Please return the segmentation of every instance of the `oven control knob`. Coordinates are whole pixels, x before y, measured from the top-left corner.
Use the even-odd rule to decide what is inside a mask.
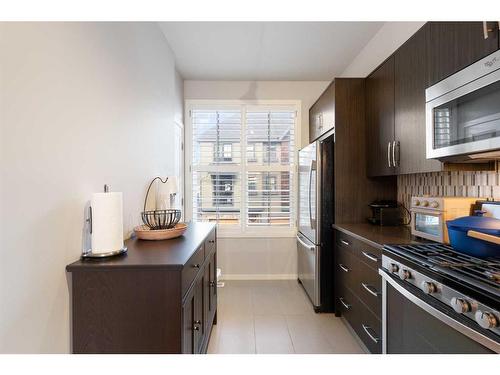
[[[427,281],[423,281],[421,285],[421,289],[427,294],[431,294],[436,292],[437,290],[437,285],[432,282]]]
[[[471,308],[470,304],[466,300],[455,297],[454,296],[451,300],[451,305],[456,312],[459,313],[464,313],[468,312],[472,309]]]
[[[498,319],[491,313],[478,310],[475,314],[475,319],[478,324],[483,328],[487,329],[490,328],[494,328],[498,326]]]
[[[437,208],[439,207],[439,203],[436,201],[432,201],[430,205],[432,208]]]
[[[394,263],[390,263],[388,266],[389,272],[393,273],[397,273],[399,271],[399,267],[398,265]]]
[[[411,274],[409,270],[405,269],[400,269],[399,272],[399,276],[402,280],[406,280],[411,278]]]
[[[414,206],[419,206],[421,202],[419,200],[415,200],[414,204],[416,205]]]
[[[428,207],[429,206],[429,202],[425,200],[425,201],[422,202],[422,206],[424,207]]]

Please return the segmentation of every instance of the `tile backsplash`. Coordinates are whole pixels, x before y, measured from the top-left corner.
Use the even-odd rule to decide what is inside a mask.
[[[411,197],[420,195],[441,196],[458,196],[471,197],[492,198],[496,200],[500,200],[500,173],[497,168],[497,171],[454,171],[438,172],[404,175],[397,176],[397,189],[398,201],[402,203],[409,209]]]

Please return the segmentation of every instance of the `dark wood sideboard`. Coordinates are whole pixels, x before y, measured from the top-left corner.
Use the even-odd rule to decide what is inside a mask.
[[[191,223],[184,235],[176,239],[161,241],[147,241],[132,239],[126,241],[127,254],[104,260],[79,260],[65,267],[71,276],[72,353],[181,353],[194,354],[206,352],[212,328],[217,319],[217,246],[215,225],[207,223]]]

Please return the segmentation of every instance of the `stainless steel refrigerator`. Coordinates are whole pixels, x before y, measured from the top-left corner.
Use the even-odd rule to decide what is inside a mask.
[[[332,231],[333,217],[333,156],[334,140],[333,135],[310,144],[299,151],[299,174],[298,231],[296,240],[298,256],[298,281],[302,284],[316,311],[328,311],[329,294],[333,295],[333,254],[333,250],[326,253],[327,249],[328,236],[333,237]],[[328,266],[332,267],[330,273]]]

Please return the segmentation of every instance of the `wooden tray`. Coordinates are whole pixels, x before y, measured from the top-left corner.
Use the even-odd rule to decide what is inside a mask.
[[[172,239],[180,236],[184,234],[187,229],[187,224],[183,223],[177,223],[174,228],[159,230],[152,230],[148,227],[144,225],[138,226],[133,229],[138,238],[144,240],[159,240]]]

